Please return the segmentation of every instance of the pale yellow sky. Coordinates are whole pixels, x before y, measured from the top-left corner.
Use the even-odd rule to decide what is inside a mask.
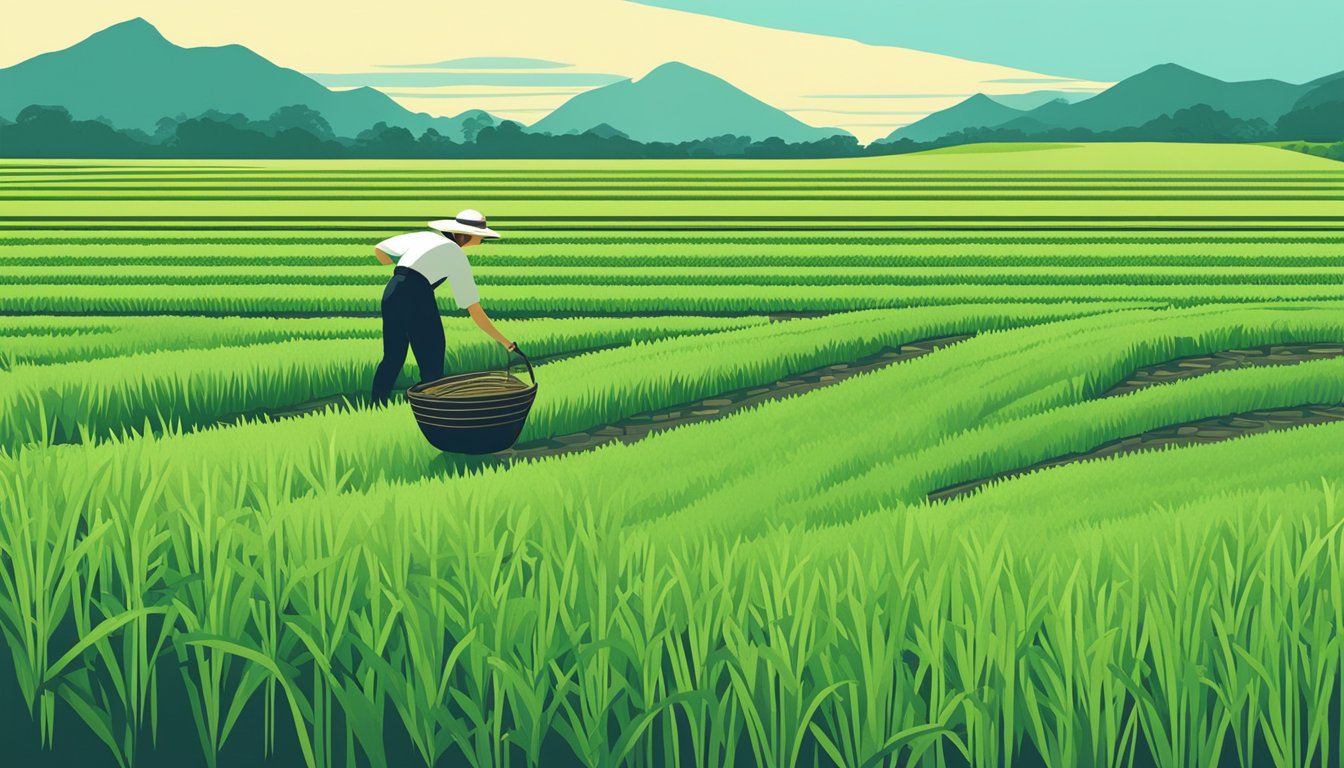
[[[381,72],[380,65],[422,63],[477,56],[538,58],[568,63],[572,68],[527,71],[544,78],[549,73],[606,73],[637,78],[664,61],[677,60],[712,73],[810,125],[844,127],[866,142],[980,91],[991,95],[1064,88],[1100,89],[1110,84],[1087,81],[1007,83],[989,81],[1048,77],[1049,73],[1036,73],[895,47],[869,45],[846,39],[764,28],[732,21],[615,0],[477,0],[413,0],[380,4],[271,0],[235,0],[226,5],[187,4],[177,0],[76,0],[72,2],[11,4],[0,27],[0,66],[7,66],[43,52],[67,47],[111,24],[141,15],[172,42],[186,47],[240,43],[277,64],[308,73]],[[475,107],[530,125],[585,87],[541,83],[524,87],[472,85],[430,88],[378,86],[411,110],[451,116]],[[442,98],[451,94],[474,94],[473,98]],[[837,93],[846,98],[814,98]]]

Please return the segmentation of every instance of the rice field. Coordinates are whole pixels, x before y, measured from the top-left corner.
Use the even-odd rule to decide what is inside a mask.
[[[15,765],[399,766],[1306,766],[1344,763],[1344,423],[1325,424],[1059,466],[991,483],[969,496],[930,504],[930,491],[1014,471],[1134,435],[1234,413],[1344,403],[1344,358],[1222,371],[1101,398],[1138,367],[1267,344],[1344,343],[1344,165],[1260,145],[978,145],[893,157],[810,161],[31,161],[0,166],[0,635],[0,734]],[[511,462],[440,453],[424,441],[404,400],[372,406],[367,394],[382,347],[378,303],[389,272],[371,257],[374,243],[472,206],[506,237],[468,251],[487,313],[533,359],[539,391],[519,443],[551,441],[738,390],[766,392],[792,377],[931,338],[971,338],[816,389],[589,450]],[[506,354],[443,295],[447,374],[503,368]],[[397,387],[419,381],[411,358]]]

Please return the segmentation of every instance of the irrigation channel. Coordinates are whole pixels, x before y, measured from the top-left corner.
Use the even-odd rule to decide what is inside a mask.
[[[1344,405],[1305,404],[1297,407],[1246,412],[1171,425],[1105,443],[1089,451],[1070,454],[1017,469],[931,491],[928,496],[929,501],[944,501],[968,495],[991,483],[1020,476],[1043,469],[1083,461],[1178,446],[1212,443],[1267,432],[1344,420]],[[1237,368],[1289,365],[1344,356],[1344,344],[1333,342],[1303,344],[1280,344],[1222,351],[1214,354],[1180,358],[1137,370],[1124,381],[1101,394],[1099,398],[1117,397],[1145,388]]]

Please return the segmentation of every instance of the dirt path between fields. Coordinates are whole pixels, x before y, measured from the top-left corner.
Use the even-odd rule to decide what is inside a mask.
[[[1344,405],[1322,405],[1309,404],[1290,408],[1253,411],[1167,426],[1105,443],[1089,451],[1065,455],[1026,467],[939,489],[928,494],[929,501],[943,501],[967,495],[990,483],[1065,464],[1175,446],[1214,443],[1248,435],[1344,420]],[[1230,369],[1292,364],[1344,356],[1344,345],[1335,341],[1309,344],[1284,344],[1229,350],[1208,355],[1182,358],[1139,369],[1124,381],[1101,394],[1099,398],[1120,396],[1144,388]]]
[[[1334,342],[1281,344],[1239,349],[1233,349],[1206,355],[1181,358],[1136,370],[1129,378],[1099,396],[1103,398],[1123,395],[1146,387],[1195,377],[1214,372],[1239,368],[1295,364],[1314,360],[1327,359],[1344,355],[1344,343]]]
[[[799,394],[838,383],[856,375],[920,357],[970,338],[972,335],[957,335],[916,341],[893,348],[889,347],[851,362],[830,365],[797,374],[763,385],[738,389],[693,402],[636,414],[625,419],[588,430],[520,444],[502,452],[478,457],[454,455],[454,464],[467,467],[566,454],[588,450],[613,441],[632,443],[654,433],[678,426],[723,418],[737,411],[766,401]]]

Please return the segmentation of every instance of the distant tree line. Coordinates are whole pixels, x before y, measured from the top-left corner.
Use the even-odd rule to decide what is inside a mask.
[[[1095,131],[1085,128],[1048,128],[1030,132],[1019,129],[996,127],[973,128],[955,132],[929,142],[917,142],[907,139],[885,143],[903,146],[907,152],[937,147],[984,142],[1027,142],[1050,141],[1077,142],[1135,142],[1139,141],[1237,143],[1298,140],[1325,142],[1344,140],[1344,102],[1328,102],[1286,113],[1272,125],[1259,118],[1249,120],[1238,118],[1204,104],[1199,104],[1157,117],[1137,127],[1128,127],[1107,131]]]
[[[1332,143],[1301,143],[1291,142],[1280,145],[1283,148],[1338,161],[1344,161],[1344,141]]]
[[[681,143],[635,141],[613,130],[557,135],[526,132],[519,123],[508,120],[494,126],[488,118],[467,118],[460,142],[430,127],[417,137],[409,129],[380,122],[352,137],[337,137],[321,114],[303,105],[285,106],[265,120],[253,121],[244,115],[208,111],[196,117],[161,118],[153,135],[139,129],[118,129],[105,119],[77,120],[62,106],[31,105],[22,110],[13,123],[0,119],[0,155],[15,157],[280,158],[699,158],[725,157],[818,158],[863,154],[863,150],[852,136],[836,136],[807,143],[788,143],[774,136],[758,142],[746,136],[726,135]]]
[[[1006,128],[969,128],[924,143],[905,139],[860,145],[854,137],[837,135],[815,141],[789,143],[775,136],[759,140],[730,134],[680,143],[635,141],[608,126],[575,134],[531,133],[512,120],[493,125],[488,118],[470,118],[464,123],[460,142],[429,127],[417,137],[409,129],[380,122],[352,137],[338,137],[319,112],[301,104],[283,107],[264,120],[254,121],[241,114],[227,114],[212,110],[195,117],[161,118],[153,135],[139,129],[118,129],[105,119],[76,120],[61,106],[32,105],[22,110],[13,123],[0,118],[0,155],[11,157],[188,158],[607,158],[637,159],[720,158],[825,158],[899,154],[968,143],[1047,141],[1158,141],[1179,142],[1344,141],[1344,102],[1329,102],[1286,113],[1272,126],[1262,119],[1244,120],[1200,103],[1139,125],[1105,132],[1079,128],[1051,128],[1035,131]]]

